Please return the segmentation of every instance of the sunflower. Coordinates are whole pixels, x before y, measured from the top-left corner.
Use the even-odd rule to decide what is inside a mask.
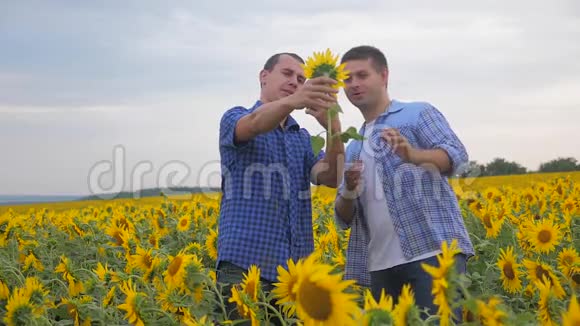
[[[23,270],[25,271],[29,269],[31,267],[35,269],[40,272],[44,271],[44,267],[42,263],[38,260],[36,256],[31,252],[28,256],[25,257],[24,262]]]
[[[542,325],[547,326],[553,326],[557,325],[554,318],[555,314],[550,308],[550,304],[554,299],[554,295],[550,280],[547,276],[543,276],[542,281],[536,281],[536,286],[539,290],[540,295],[538,305],[538,317]]]
[[[105,297],[102,302],[103,306],[104,307],[108,307],[112,302],[115,296],[116,288],[116,286],[113,286],[107,293]]]
[[[557,276],[555,275],[551,266],[538,261],[534,261],[526,259],[522,262],[528,271],[527,275],[530,280],[530,284],[536,284],[542,282],[544,277],[548,278],[553,292],[558,299],[562,299],[565,295],[565,292]]]
[[[288,271],[281,266],[277,267],[278,276],[277,278],[279,282],[274,284],[275,288],[271,291],[278,300],[275,304],[281,305],[284,313],[288,316],[293,316],[296,310],[295,306],[296,298],[295,286],[298,281],[298,270],[301,268],[302,260],[295,264],[292,259],[287,260]]]
[[[166,270],[163,274],[165,283],[172,288],[183,288],[184,284],[185,270],[186,266],[193,260],[194,256],[195,255],[185,254],[181,252],[174,257],[170,255],[170,261],[169,265]]]
[[[101,282],[108,282],[110,281],[112,272],[109,270],[108,265],[109,264],[105,263],[104,267],[100,261],[97,265],[97,269],[93,270]]]
[[[210,229],[209,233],[206,238],[205,245],[206,250],[209,257],[213,260],[217,260],[218,253],[217,252],[217,243],[218,233],[212,229]]]
[[[528,188],[523,191],[521,196],[522,202],[525,202],[529,208],[534,205],[535,205],[538,199],[536,194],[534,190],[530,188]]]
[[[127,267],[130,269],[137,269],[141,271],[145,274],[144,277],[145,279],[149,279],[148,278],[155,267],[160,264],[160,258],[152,256],[152,248],[146,250],[137,245],[135,255],[129,255],[127,260],[128,262]]]
[[[66,305],[67,312],[74,322],[74,325],[77,326],[81,325],[84,326],[91,326],[91,317],[83,318],[84,314],[85,316],[84,310],[82,313],[81,311],[85,305],[91,302],[92,298],[89,296],[84,295],[79,298],[62,298],[60,305]]]
[[[482,214],[485,210],[486,209],[482,202],[483,201],[477,200],[479,199],[475,199],[469,203],[468,206],[469,208],[473,213],[476,217],[481,218]]]
[[[337,65],[338,59],[338,55],[333,55],[329,48],[324,52],[314,52],[312,57],[307,58],[306,63],[302,65],[306,78],[314,78],[322,76],[330,77],[338,82],[332,86],[335,88],[345,87],[344,80],[348,78],[348,71],[344,69],[346,64]]]
[[[185,215],[179,219],[177,226],[177,230],[180,232],[185,232],[189,230],[191,224],[191,220],[189,216]]]
[[[3,319],[5,323],[9,326],[16,325],[26,325],[31,323],[33,318],[34,305],[30,302],[25,289],[19,288],[17,287],[9,298],[6,305],[6,314]]]
[[[196,302],[200,302],[203,298],[203,288],[207,282],[206,268],[203,265],[200,259],[194,254],[189,264],[185,268],[185,272],[184,281],[185,289],[187,293],[192,294]]]
[[[553,219],[544,219],[533,225],[533,226],[527,235],[528,240],[532,246],[537,252],[542,253],[549,253],[554,250],[559,243],[562,235],[560,232],[560,228],[557,223],[555,225]]]
[[[242,282],[242,288],[247,295],[254,301],[258,301],[258,294],[260,287],[260,271],[255,264],[248,269],[248,273],[243,273],[244,278]]]
[[[141,315],[139,302],[140,303],[146,294],[136,291],[136,288],[133,284],[131,278],[127,281],[122,283],[120,287],[121,290],[126,296],[125,302],[122,304],[117,306],[118,309],[126,311],[125,319],[130,323],[136,326],[145,326]]]
[[[156,299],[159,304],[164,311],[168,312],[175,313],[182,309],[183,303],[183,294],[180,294],[178,289],[174,288],[168,288],[166,287],[161,289],[157,289],[157,294]]]
[[[27,296],[32,304],[40,308],[34,310],[40,315],[43,311],[43,306],[46,305],[48,306],[51,305],[47,298],[49,291],[45,289],[39,279],[35,277],[26,277],[25,284],[24,288]]]
[[[558,267],[562,273],[566,275],[570,275],[571,270],[574,265],[580,263],[580,258],[578,253],[574,247],[570,247],[568,248],[564,248],[558,255]]]
[[[329,325],[350,324],[354,324],[353,316],[357,313],[359,309],[355,301],[356,295],[343,292],[355,282],[351,280],[342,280],[342,274],[330,274],[332,267],[328,265],[317,263],[317,255],[310,255],[297,270],[298,276],[298,281],[295,286],[296,296],[296,306],[297,316],[304,321],[305,325],[316,325],[325,324]]]
[[[242,318],[251,320],[251,326],[258,326],[259,322],[257,319],[256,312],[257,308],[254,302],[250,300],[247,294],[241,289],[239,285],[234,285],[231,289],[232,296],[230,297],[229,302],[236,303],[237,309],[239,314]]]
[[[486,238],[496,238],[499,234],[503,223],[503,219],[497,219],[496,214],[492,206],[487,206],[481,213],[480,219],[486,230]]]
[[[159,249],[159,235],[155,234],[157,233],[151,233],[153,234],[149,235],[148,242],[154,249]]]
[[[571,282],[572,287],[577,291],[580,290],[580,264],[575,264],[575,265],[571,267],[568,275],[567,275]]]
[[[418,320],[419,316],[418,311],[415,304],[414,294],[409,284],[405,284],[402,289],[401,293],[397,300],[398,301],[394,309],[394,326],[405,326],[409,324],[413,324],[413,320]]]
[[[55,272],[59,272],[63,274],[62,276],[64,280],[68,282],[69,288],[69,296],[74,297],[80,293],[84,291],[84,286],[82,282],[75,277],[73,273],[72,268],[70,261],[64,254],[61,258],[61,263],[55,268]]]
[[[10,290],[6,284],[1,280],[0,281],[0,300],[5,300],[9,297],[10,293]]]
[[[258,297],[260,286],[260,271],[255,264],[248,269],[248,273],[243,273],[244,278],[241,284],[233,286],[231,290],[232,295],[228,302],[236,302],[238,312],[243,318],[251,320],[252,326],[259,325],[256,315],[258,309],[256,303],[258,301]]]
[[[533,228],[533,224],[531,221],[527,220],[523,220],[518,226],[518,230],[516,233],[516,238],[520,247],[524,252],[529,253],[531,252],[532,246],[528,239],[528,233],[530,232],[529,230]]]
[[[563,326],[571,326],[580,325],[580,310],[576,296],[572,296],[569,306],[568,311],[563,314],[562,315],[562,322]]]
[[[500,278],[502,281],[502,285],[505,290],[510,293],[514,294],[522,289],[522,284],[520,278],[521,273],[518,268],[521,265],[516,262],[516,258],[513,251],[514,249],[513,247],[509,246],[506,251],[500,248],[500,255],[498,260],[497,265],[500,270]]]
[[[385,295],[384,290],[381,293],[379,301],[377,302],[372,295],[370,290],[366,289],[364,297],[364,313],[359,324],[367,326],[370,325],[392,325],[394,317],[393,314],[393,300],[391,296]]]
[[[114,224],[112,224],[105,229],[105,233],[111,237],[114,242],[110,242],[110,245],[115,246],[121,246],[127,250],[129,250],[129,240],[131,237],[129,231]]]
[[[502,193],[496,188],[492,187],[485,189],[482,194],[485,199],[489,202],[499,202],[502,197]]]
[[[576,201],[571,197],[568,197],[561,205],[561,210],[571,215],[575,214],[578,208]]]
[[[432,276],[433,280],[433,284],[432,293],[434,297],[433,301],[438,307],[438,313],[441,317],[441,325],[448,325],[450,317],[454,317],[451,310],[450,302],[453,302],[457,294],[453,280],[455,276],[455,262],[454,255],[460,252],[457,246],[457,240],[454,239],[449,247],[445,240],[442,244],[442,253],[436,256],[439,263],[439,267],[430,266],[430,265],[422,263],[421,266],[426,272]]]
[[[495,297],[491,297],[487,303],[483,301],[479,300],[476,301],[477,303],[478,314],[482,325],[496,326],[505,325],[506,320],[508,316],[506,312],[499,307],[502,303],[501,299]]]

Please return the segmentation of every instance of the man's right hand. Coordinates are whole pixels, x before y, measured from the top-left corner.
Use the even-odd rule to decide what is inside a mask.
[[[341,196],[347,199],[354,199],[358,198],[361,194],[364,188],[363,179],[361,178],[364,167],[362,160],[355,160],[352,164],[344,173],[344,178],[345,186],[341,193]]]
[[[337,83],[336,81],[327,77],[318,77],[308,81],[294,93],[284,98],[291,107],[298,110],[306,108],[311,108],[315,110],[327,110],[337,102],[336,95],[339,91],[331,86]]]

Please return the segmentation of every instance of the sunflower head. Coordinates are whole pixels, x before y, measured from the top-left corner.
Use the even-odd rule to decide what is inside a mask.
[[[516,258],[513,252],[514,248],[510,246],[505,250],[500,248],[500,255],[498,260],[497,265],[500,270],[500,276],[504,290],[510,293],[515,293],[522,289],[522,285],[520,277],[521,273],[518,267],[521,266],[516,262]]]
[[[295,286],[298,281],[298,270],[301,268],[302,260],[295,264],[293,260],[289,259],[287,262],[288,270],[284,269],[281,265],[277,267],[278,274],[278,283],[274,283],[274,290],[271,291],[278,300],[275,304],[281,305],[284,312],[287,316],[293,316],[295,312],[296,292]]]
[[[217,255],[218,257],[217,250],[217,244],[218,234],[214,229],[210,229],[209,233],[206,238],[205,244],[205,248],[209,257],[213,260],[217,260]]]
[[[405,284],[402,289],[401,294],[398,299],[397,305],[394,307],[394,311],[395,325],[398,326],[412,325],[421,320],[418,308],[415,304],[414,294],[409,284]]]
[[[26,325],[32,322],[33,318],[34,305],[30,301],[25,289],[19,288],[17,287],[9,298],[6,305],[6,314],[3,319],[7,325]]]
[[[353,318],[359,311],[358,307],[355,301],[356,295],[344,291],[355,282],[342,280],[342,274],[331,274],[332,268],[330,265],[322,264],[317,262],[317,255],[313,254],[304,260],[298,271],[298,280],[295,286],[297,314],[306,324],[326,324],[330,325],[347,324],[355,324]]]
[[[344,80],[348,78],[348,71],[344,70],[345,64],[337,65],[338,59],[338,55],[333,55],[329,48],[325,51],[319,52],[314,52],[313,56],[307,58],[306,63],[301,66],[304,68],[306,78],[314,78],[324,76],[331,78],[338,82],[332,86],[335,88],[345,87]]]
[[[563,326],[569,326],[580,325],[580,308],[576,297],[575,295],[571,297],[570,303],[567,312],[564,312],[562,316],[562,322]]]
[[[364,308],[364,313],[362,316],[362,325],[388,325],[392,324],[394,320],[393,311],[393,301],[392,297],[385,295],[384,289],[381,293],[379,301],[377,302],[372,295],[369,289],[365,290],[364,301],[365,301]]]

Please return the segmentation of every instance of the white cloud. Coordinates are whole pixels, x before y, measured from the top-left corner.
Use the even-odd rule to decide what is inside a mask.
[[[574,0],[549,4],[538,1],[488,1],[479,3],[460,1],[398,3],[341,1],[292,6],[276,2],[252,1],[228,3],[228,7],[209,1],[190,2],[180,1],[164,4],[133,2],[105,2],[97,6],[87,3],[54,2],[49,6],[39,0],[33,8],[15,3],[1,3],[0,8],[0,42],[8,45],[0,58],[0,147],[3,151],[0,194],[17,193],[86,193],[88,171],[97,162],[110,159],[115,145],[125,146],[128,170],[147,160],[156,170],[145,178],[147,186],[155,185],[158,171],[171,161],[182,161],[192,170],[187,184],[198,184],[198,174],[208,175],[219,157],[217,143],[219,118],[226,109],[235,105],[252,105],[258,96],[257,74],[267,57],[277,51],[293,51],[305,56],[328,47],[342,54],[352,46],[363,44],[375,45],[385,51],[391,65],[390,92],[397,99],[430,101],[443,112],[468,148],[472,158],[482,162],[501,156],[535,169],[539,163],[560,156],[580,156],[575,122],[580,120],[580,100],[577,90],[580,85],[580,45],[572,40],[580,38],[580,8]],[[362,119],[358,111],[341,95],[343,126],[360,126]],[[314,120],[296,111],[298,121],[314,133],[321,130]]]

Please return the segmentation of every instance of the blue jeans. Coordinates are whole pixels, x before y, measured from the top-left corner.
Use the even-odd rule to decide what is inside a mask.
[[[430,274],[424,271],[420,264],[425,263],[434,266],[439,266],[436,256],[425,259],[396,266],[383,270],[371,272],[371,291],[375,300],[379,300],[382,288],[386,294],[392,296],[395,304],[401,292],[404,284],[410,284],[414,292],[415,301],[419,309],[428,309],[430,315],[436,314],[438,307],[433,303],[432,286],[433,280]],[[455,257],[456,265],[456,269],[459,274],[466,274],[466,269],[467,257],[463,254],[457,254]],[[453,310],[457,320],[461,321],[462,317],[462,310],[460,308]],[[427,318],[426,314],[422,313],[422,318]]]

